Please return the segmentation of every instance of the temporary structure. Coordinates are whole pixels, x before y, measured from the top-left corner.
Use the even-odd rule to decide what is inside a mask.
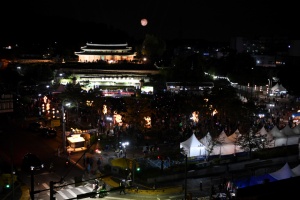
[[[182,147],[188,157],[201,156],[205,156],[207,155],[206,148],[197,138],[194,133],[193,133],[190,138],[187,139],[187,140],[180,143],[180,150]]]
[[[277,83],[271,88],[271,93],[279,94],[283,94],[287,93],[286,87],[285,89],[281,84]]]
[[[204,136],[204,137],[200,139],[200,142],[205,146],[207,147],[205,148],[211,148],[212,144],[213,146],[213,141],[211,136],[209,132]]]
[[[272,173],[269,173],[271,176],[277,180],[280,180],[290,178],[295,176],[295,175],[290,167],[288,163],[286,163],[283,167],[276,171]]]
[[[236,131],[229,136],[228,137],[229,140],[233,143],[235,143],[238,139],[238,138],[240,135],[240,133],[238,129]]]
[[[237,134],[239,134],[238,130],[232,134],[236,134],[228,137],[224,131],[222,131],[216,140],[218,142],[213,148],[211,155],[229,155],[244,151],[236,144],[237,143],[233,140],[237,139]]]

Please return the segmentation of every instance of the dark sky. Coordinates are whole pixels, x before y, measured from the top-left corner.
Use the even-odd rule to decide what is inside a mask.
[[[114,0],[105,1],[101,0],[41,0],[21,1],[11,0],[5,3],[1,2],[0,5],[2,13],[0,22],[4,21],[15,20],[14,24],[23,23],[22,27],[26,27],[23,20],[29,16],[33,16],[40,20],[26,20],[32,25],[28,27],[38,27],[43,26],[43,18],[46,16],[56,20],[62,17],[83,22],[95,22],[99,24],[105,24],[111,27],[122,30],[136,38],[142,38],[147,33],[151,33],[167,39],[181,38],[186,39],[202,39],[212,41],[229,41],[231,36],[249,35],[260,36],[277,34],[292,37],[297,36],[300,31],[297,31],[300,18],[297,9],[296,1],[263,1],[230,0],[226,1],[222,0],[210,0],[206,1],[196,0],[171,0],[144,0],[136,1]],[[144,27],[139,23],[142,18],[148,18],[148,25]],[[89,32],[88,26],[77,27],[80,32]],[[69,28],[58,30],[64,32]],[[48,27],[53,29],[53,24]],[[27,33],[23,29],[22,33]]]

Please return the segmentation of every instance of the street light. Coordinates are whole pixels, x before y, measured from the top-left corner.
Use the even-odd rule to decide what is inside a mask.
[[[62,102],[62,109],[61,107],[62,115],[62,124],[63,132],[62,136],[63,138],[62,137],[63,141],[63,152],[66,153],[66,129],[65,125],[66,121],[65,110],[64,108],[65,100]],[[70,104],[71,103],[66,103],[66,106],[69,106]]]

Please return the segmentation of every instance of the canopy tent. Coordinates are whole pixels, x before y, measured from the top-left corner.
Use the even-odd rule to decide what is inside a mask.
[[[193,133],[190,138],[187,139],[187,140],[180,143],[180,150],[182,147],[188,157],[201,156],[205,156],[207,155],[206,148],[197,138],[194,133]]]
[[[292,168],[292,172],[293,172],[295,176],[300,176],[300,164],[296,166],[297,167]]]
[[[269,173],[271,176],[277,180],[281,180],[289,178],[296,176],[295,175],[291,169],[288,163],[286,163],[283,167],[276,171],[272,173]]]
[[[226,133],[224,132],[226,131],[222,131],[218,137],[217,140],[219,143],[224,144],[233,143],[228,137]]]
[[[267,134],[268,133],[264,126],[257,132],[257,134],[262,135],[262,136]]]
[[[241,152],[243,152],[243,149],[238,145],[235,142],[239,134],[239,133],[238,129],[237,131],[228,137],[224,131],[222,131],[216,140],[218,141],[218,144],[215,145],[212,151],[211,155],[229,155]]]
[[[275,126],[268,132],[270,132],[274,139],[274,147],[285,146],[287,143],[287,137],[283,134],[282,130],[281,132],[277,126]]]
[[[285,135],[286,139],[286,145],[294,145],[298,144],[298,143],[300,136],[299,134],[294,134],[296,133],[292,130],[295,128],[291,128],[288,124],[281,130],[280,131]]]
[[[255,185],[260,184],[267,182],[272,182],[290,178],[300,175],[300,165],[292,169],[290,167],[288,163],[286,163],[283,167],[276,171],[272,173],[265,174],[260,176],[252,176],[249,178],[238,180],[234,182],[234,185],[238,187],[238,188],[242,188]]]
[[[256,133],[256,135],[260,135],[265,137],[266,141],[267,139],[266,146],[267,148],[271,148],[274,147],[274,143],[273,141],[274,139],[272,134],[270,133],[272,132],[267,132],[264,126]]]
[[[235,143],[240,135],[240,133],[238,129],[236,131],[229,136],[228,137],[229,140],[233,143]]]
[[[271,93],[282,94],[288,93],[287,92],[286,88],[285,88],[281,85],[283,84],[276,83],[271,89]]]
[[[276,125],[269,131],[271,133],[274,138],[278,138],[285,137],[285,136]]]
[[[209,132],[204,136],[204,137],[200,139],[200,142],[205,146],[207,147],[205,148],[210,148],[212,145],[212,141],[213,143],[212,138]]]
[[[256,185],[258,184],[262,184],[266,182],[273,182],[278,180],[276,179],[270,175],[268,174],[263,174],[265,175],[257,176],[251,176],[251,177],[239,180],[236,180],[234,183],[235,186],[239,188],[244,188],[250,186]]]
[[[294,130],[287,124],[287,126],[286,124],[284,128],[280,130],[283,134],[283,135],[288,136],[293,136],[296,134],[292,131]]]

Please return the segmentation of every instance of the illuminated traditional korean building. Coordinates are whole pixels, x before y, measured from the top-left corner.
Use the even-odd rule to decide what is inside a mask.
[[[78,62],[94,62],[105,61],[111,63],[116,63],[122,61],[133,61],[134,58],[137,52],[133,52],[132,47],[129,47],[127,43],[121,44],[100,44],[86,43],[86,46],[81,47],[82,51],[78,52],[75,52],[75,55],[79,56]]]

